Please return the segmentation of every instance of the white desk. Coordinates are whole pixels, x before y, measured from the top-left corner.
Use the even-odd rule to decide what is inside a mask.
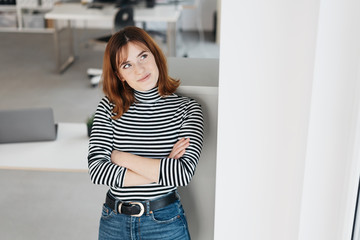
[[[89,139],[87,135],[87,128],[85,123],[60,123],[58,127],[58,132],[57,139],[54,141],[34,142],[24,143],[0,144],[0,169],[24,169],[43,170],[66,171],[88,171],[87,162],[88,143]]]
[[[74,62],[75,58],[73,39],[71,31],[71,20],[97,20],[114,22],[115,13],[119,10],[110,5],[105,6],[101,9],[88,8],[88,7],[79,3],[64,3],[54,6],[53,10],[45,14],[45,19],[54,20],[54,25],[55,29],[54,34],[54,41],[56,56],[56,67],[58,72],[63,72],[68,66]],[[180,16],[182,7],[173,5],[159,5],[152,8],[134,8],[134,22],[167,22],[167,40],[168,56],[176,56],[176,24]],[[70,30],[68,39],[70,44],[69,57],[63,62],[61,61],[59,35],[60,30],[58,24],[59,20],[67,20],[67,26]]]

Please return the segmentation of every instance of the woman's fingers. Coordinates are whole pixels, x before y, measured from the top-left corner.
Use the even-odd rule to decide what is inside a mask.
[[[190,138],[183,138],[181,139],[175,143],[174,147],[172,148],[175,148],[181,146],[190,140],[188,139]]]
[[[182,138],[174,145],[172,151],[169,156],[169,158],[173,158],[177,159],[181,157],[185,153],[185,149],[190,145],[190,139],[188,138]]]
[[[174,155],[179,155],[177,154],[183,153],[181,154],[185,153],[185,149],[189,146],[189,143],[188,143],[181,145],[174,149]]]
[[[185,152],[185,149],[183,150],[174,157],[176,159],[177,159],[181,157],[182,157]]]
[[[186,139],[184,138],[180,140],[174,145],[173,149],[177,152],[181,151],[189,146],[190,139],[188,138]]]

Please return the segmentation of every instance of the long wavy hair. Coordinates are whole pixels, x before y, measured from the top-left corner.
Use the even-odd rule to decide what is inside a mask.
[[[174,93],[180,84],[180,81],[172,78],[168,75],[167,61],[162,51],[152,38],[141,28],[131,26],[123,29],[113,35],[107,44],[104,55],[103,64],[103,71],[102,75],[103,81],[103,91],[110,101],[110,102],[114,104],[113,113],[116,114],[112,117],[116,119],[120,118],[124,112],[128,110],[131,104],[135,103],[134,90],[128,85],[126,81],[121,81],[121,77],[119,67],[120,60],[128,58],[124,56],[128,51],[121,51],[130,42],[144,46],[154,55],[156,64],[159,71],[159,78],[157,84],[159,94],[163,97]]]

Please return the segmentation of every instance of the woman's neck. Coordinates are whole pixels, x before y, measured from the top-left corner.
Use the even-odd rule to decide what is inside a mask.
[[[158,101],[161,97],[158,91],[158,87],[155,87],[155,88],[145,91],[140,91],[134,90],[134,95],[137,103],[138,102],[143,102],[147,103],[154,102]]]

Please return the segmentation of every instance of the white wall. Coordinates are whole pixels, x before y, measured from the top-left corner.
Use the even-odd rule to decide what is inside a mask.
[[[297,2],[285,0],[271,1],[265,0],[255,1],[222,1],[220,49],[219,109],[217,171],[215,222],[215,239],[242,239],[261,240],[266,239],[283,240],[296,239],[298,234],[305,153],[314,59],[319,1],[310,0]]]
[[[311,110],[303,196],[300,235],[300,240],[316,240],[320,239],[333,240],[343,239],[350,240],[351,236],[357,187],[359,176],[359,130],[360,124],[358,116],[359,112],[360,62],[360,2],[356,0],[334,0],[330,1],[322,1],[319,18],[314,79],[311,106]]]
[[[360,13],[360,2],[356,0],[314,0],[296,1],[278,0],[230,1],[223,0],[221,8],[220,62],[218,138],[215,211],[215,239],[288,240],[350,240],[352,224],[355,207],[356,190],[359,177],[360,123]]]

